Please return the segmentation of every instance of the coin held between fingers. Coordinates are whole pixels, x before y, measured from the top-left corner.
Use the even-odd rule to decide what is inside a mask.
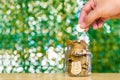
[[[76,30],[79,32],[84,32],[86,30],[81,28],[81,24],[79,24],[76,26]]]

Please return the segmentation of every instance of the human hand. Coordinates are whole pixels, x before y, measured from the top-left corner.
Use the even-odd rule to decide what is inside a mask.
[[[82,25],[80,26],[86,30],[84,31],[88,31],[89,30],[89,26],[92,25],[93,29],[95,29],[95,30],[102,27],[103,23],[107,20],[113,18],[120,18],[120,0],[89,0],[82,9],[80,15],[78,23]]]

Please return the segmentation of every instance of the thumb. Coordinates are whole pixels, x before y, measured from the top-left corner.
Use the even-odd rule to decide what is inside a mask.
[[[92,10],[84,19],[84,23],[87,25],[85,26],[90,26],[93,22],[99,18],[100,18],[99,12],[96,8],[95,10]]]

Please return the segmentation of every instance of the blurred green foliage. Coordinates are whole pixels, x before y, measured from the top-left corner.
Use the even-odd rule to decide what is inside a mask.
[[[96,31],[92,30],[89,31],[89,35],[90,34],[92,38],[91,39],[91,44],[90,48],[92,52],[94,57],[93,57],[92,61],[93,59],[92,65],[93,63],[93,69],[94,72],[120,72],[120,66],[119,62],[120,54],[120,47],[119,49],[120,41],[120,20],[113,20],[115,19],[107,21],[107,24],[110,24],[108,25],[104,25],[103,28]],[[110,29],[109,31],[107,27],[110,27]],[[98,65],[96,66],[94,66],[94,65]]]
[[[0,56],[0,67],[1,73],[5,73],[24,72],[28,72],[37,73],[41,72],[45,73],[50,72],[63,72],[64,70],[64,57],[61,57],[58,61],[56,57],[50,58],[49,54],[51,50],[52,49],[57,57],[58,54],[58,57],[65,54],[66,43],[66,39],[70,39],[72,40],[77,39],[75,28],[76,23],[77,24],[78,20],[78,16],[82,5],[78,5],[78,2],[84,2],[81,0],[29,0],[1,0],[0,3]],[[92,65],[92,71],[95,72],[120,72],[120,66],[119,62],[120,56],[120,47],[119,49],[120,41],[120,20],[113,19],[108,21],[104,25],[102,29],[96,30],[96,31],[91,28],[88,32],[91,41],[90,42],[90,47],[92,54],[93,52]],[[11,57],[6,59],[4,55],[10,56]],[[4,61],[6,60],[10,61],[10,63],[6,65],[7,61]],[[12,65],[15,59],[16,64]],[[55,64],[57,65],[53,65],[53,63]],[[10,68],[7,66],[11,66]],[[86,0],[84,0],[85,3]],[[14,57],[17,56],[17,58]],[[44,61],[46,60],[47,62]]]

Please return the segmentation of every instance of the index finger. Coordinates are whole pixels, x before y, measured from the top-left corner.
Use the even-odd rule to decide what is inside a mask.
[[[93,0],[89,0],[91,1],[88,1],[82,9],[80,15],[78,22],[78,23],[82,25],[82,28],[86,28],[87,27],[85,23],[84,22],[84,18],[88,15],[91,10],[93,10],[93,9],[95,6]]]

